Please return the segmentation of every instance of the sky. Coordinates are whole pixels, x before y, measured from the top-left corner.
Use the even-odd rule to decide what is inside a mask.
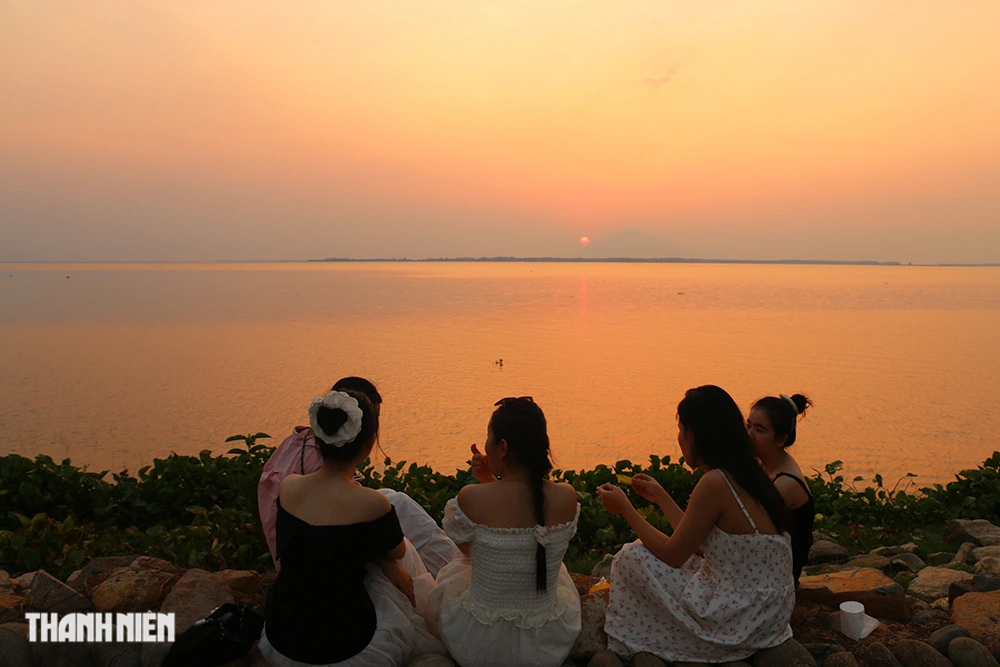
[[[344,257],[569,256],[607,252],[715,258],[876,260],[930,263],[1000,262],[1000,4],[994,0],[837,0],[480,1],[152,0],[0,0],[0,261],[183,261]]]

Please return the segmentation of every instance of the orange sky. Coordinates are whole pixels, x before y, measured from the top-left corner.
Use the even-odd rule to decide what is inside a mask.
[[[595,240],[627,227],[654,234],[682,254],[705,257],[867,259],[927,262],[1000,262],[1000,43],[1000,4],[995,1],[821,1],[492,2],[441,0],[359,3],[241,0],[148,2],[139,0],[36,3],[0,0],[0,261],[285,258],[339,256],[570,255],[584,233]]]

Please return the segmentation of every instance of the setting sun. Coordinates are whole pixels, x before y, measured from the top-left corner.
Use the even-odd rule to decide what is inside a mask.
[[[589,237],[585,236],[584,236],[580,238],[580,244],[585,246],[589,245],[590,241]]]

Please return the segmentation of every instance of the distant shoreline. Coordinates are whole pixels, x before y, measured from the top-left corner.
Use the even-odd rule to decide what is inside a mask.
[[[737,259],[681,258],[674,257],[654,258],[605,257],[601,258],[566,257],[500,257],[383,258],[270,259],[164,260],[68,261],[0,261],[0,266],[117,265],[222,264],[249,264],[336,263],[583,263],[596,264],[600,263],[637,264],[705,264],[760,265],[925,267],[958,268],[1000,268],[1000,262],[988,263],[920,263],[893,261],[853,260],[769,259]]]

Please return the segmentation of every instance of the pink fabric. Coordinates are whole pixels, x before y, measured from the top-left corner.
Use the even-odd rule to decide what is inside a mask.
[[[309,426],[295,426],[292,433],[278,447],[265,465],[258,487],[258,507],[265,535],[276,569],[281,570],[276,555],[276,531],[277,501],[282,479],[289,474],[309,474],[319,469],[322,465],[322,458]]]

